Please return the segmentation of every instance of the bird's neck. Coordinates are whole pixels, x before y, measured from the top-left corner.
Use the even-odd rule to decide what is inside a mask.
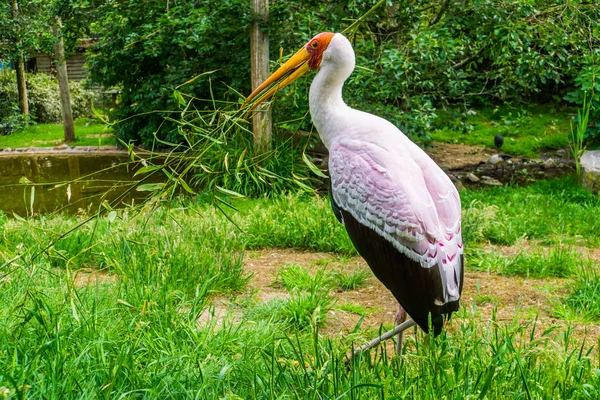
[[[313,123],[326,147],[329,148],[332,141],[336,135],[342,133],[344,129],[340,129],[345,123],[345,118],[351,110],[344,102],[342,96],[342,88],[345,81],[352,71],[340,71],[339,68],[327,67],[322,67],[314,78],[310,88],[309,98],[310,112]]]

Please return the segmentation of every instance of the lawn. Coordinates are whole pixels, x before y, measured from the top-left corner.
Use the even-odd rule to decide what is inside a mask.
[[[472,126],[472,130],[465,133],[458,132],[448,128],[435,131],[431,134],[434,141],[478,145],[494,148],[494,138],[497,133],[505,137],[505,141],[501,151],[509,155],[535,157],[545,150],[568,148],[568,136],[571,130],[571,122],[577,113],[575,109],[564,107],[560,108],[550,105],[528,105],[520,108],[497,107],[492,109],[488,108],[471,110],[467,118],[467,123]],[[442,111],[439,116],[443,119],[448,117]]]
[[[29,126],[22,131],[13,133],[5,136],[0,136],[0,148],[52,147],[58,146],[64,143],[64,132],[62,124],[34,124]],[[78,146],[95,146],[116,145],[116,140],[112,133],[112,128],[107,127],[95,120],[86,118],[80,118],[75,121],[75,134],[76,138],[75,142],[68,144]]]
[[[233,399],[260,398],[334,399],[413,398],[417,399],[596,398],[600,397],[600,367],[598,355],[600,310],[600,229],[596,222],[600,199],[579,189],[570,177],[527,186],[462,191],[467,268],[461,311],[455,315],[446,332],[436,339],[411,331],[405,335],[405,353],[401,359],[392,357],[391,343],[356,359],[350,368],[342,361],[353,346],[363,343],[391,325],[396,306],[388,292],[376,281],[354,250],[341,225],[334,218],[327,198],[293,194],[269,199],[234,201],[240,211],[229,215],[240,230],[203,198],[174,200],[147,214],[136,215],[135,210],[120,210],[86,224],[58,242],[50,243],[83,218],[51,214],[26,220],[0,215],[4,239],[0,245],[0,396],[36,398],[211,398]]]

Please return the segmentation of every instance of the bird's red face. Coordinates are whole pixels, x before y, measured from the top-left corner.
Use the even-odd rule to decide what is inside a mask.
[[[252,109],[272,95],[280,89],[288,85],[310,70],[314,70],[318,68],[322,60],[323,54],[328,47],[335,34],[330,32],[323,32],[314,37],[256,89],[248,96],[242,108],[249,104],[254,98]]]
[[[306,44],[306,49],[310,57],[308,62],[309,64],[309,69],[313,70],[317,69],[321,62],[324,51],[326,50],[334,35],[334,33],[328,32],[324,32],[317,35]]]

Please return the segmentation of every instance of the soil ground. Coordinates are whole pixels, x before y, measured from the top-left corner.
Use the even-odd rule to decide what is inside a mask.
[[[485,272],[469,271],[467,266],[461,303],[464,311],[457,313],[447,328],[450,332],[457,328],[454,325],[463,318],[470,318],[471,313],[476,313],[478,319],[483,320],[482,329],[486,328],[495,311],[497,323],[510,323],[514,321],[521,324],[530,324],[535,320],[537,334],[541,334],[545,329],[556,328],[564,330],[568,322],[555,318],[552,313],[554,303],[567,289],[568,280],[555,278],[535,279],[520,277],[507,277]],[[300,265],[313,273],[322,268],[334,271],[342,270],[348,273],[357,269],[370,270],[363,259],[359,257],[341,259],[334,254],[283,249],[264,249],[247,253],[244,262],[246,272],[252,275],[246,292],[242,297],[250,296],[258,303],[285,298],[289,295],[287,291],[278,287],[276,283],[277,272],[283,267],[293,264]],[[362,315],[342,310],[344,304],[358,305],[366,312],[360,330],[377,330],[383,325],[385,330],[392,329],[398,305],[393,296],[372,274],[363,286],[356,290],[332,292],[335,304],[320,333],[333,337],[346,335],[354,330]],[[241,319],[242,311],[238,304],[239,296],[227,297],[216,297],[210,315],[205,315],[202,319],[213,317],[220,320],[227,318]],[[588,343],[595,343],[600,336],[600,325],[571,322],[574,337],[580,341],[584,340]]]

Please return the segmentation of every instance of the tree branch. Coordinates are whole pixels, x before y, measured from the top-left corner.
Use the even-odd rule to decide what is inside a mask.
[[[479,49],[476,53],[452,66],[453,69],[458,69],[479,57],[487,47],[486,44]]]
[[[429,24],[428,26],[431,26],[439,22],[441,19],[443,15],[448,8],[449,6],[450,0],[445,0],[444,4],[441,7],[437,14],[434,18]]]

